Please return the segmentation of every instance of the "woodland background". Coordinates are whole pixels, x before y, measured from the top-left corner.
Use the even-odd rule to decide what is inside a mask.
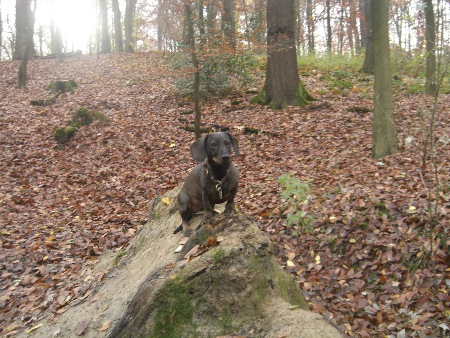
[[[370,13],[370,1],[278,1],[295,9],[294,38],[298,67],[295,72],[315,100],[304,106],[287,106],[277,110],[251,102],[264,86],[267,75],[267,9],[272,1],[143,1],[67,1],[59,8],[56,0],[16,0],[16,8],[3,0],[0,4],[1,29],[0,96],[0,334],[7,337],[34,328],[42,317],[58,318],[58,314],[80,301],[95,301],[95,288],[114,268],[93,276],[90,268],[106,250],[115,250],[119,261],[125,247],[145,222],[152,198],[182,183],[194,162],[189,156],[189,145],[194,139],[194,112],[200,108],[202,131],[228,130],[239,138],[243,156],[234,159],[242,179],[236,202],[240,210],[254,218],[273,242],[281,265],[296,277],[312,310],[325,315],[349,336],[444,337],[449,335],[450,250],[449,245],[450,201],[449,54],[449,1],[389,1],[390,66],[397,151],[386,157],[372,159],[372,111],[375,101],[370,19],[382,13]],[[199,107],[194,106],[193,76],[199,71]],[[74,80],[77,86],[66,88],[48,86],[58,80]],[[186,5],[190,8],[194,39],[189,41]],[[62,139],[54,138],[60,129],[74,132]],[[38,11],[51,8],[55,9],[47,19]],[[81,124],[85,107],[91,123]],[[69,17],[75,17],[76,24],[64,26]],[[20,89],[20,70],[27,69]],[[197,56],[198,67],[192,67],[193,53]]]

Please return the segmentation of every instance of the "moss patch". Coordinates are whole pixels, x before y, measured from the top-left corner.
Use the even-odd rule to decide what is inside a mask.
[[[152,331],[148,337],[160,338],[176,338],[188,336],[196,337],[196,330],[195,325],[193,322],[193,316],[194,308],[191,302],[191,299],[193,290],[190,284],[178,279],[176,279],[167,283],[163,289],[159,292],[158,297],[159,305],[156,312]]]
[[[67,123],[66,127],[62,127],[57,129],[54,134],[54,138],[59,144],[63,144],[72,138],[78,129],[82,126],[90,124],[95,120],[98,120],[104,122],[109,122],[109,118],[102,112],[90,110],[84,107],[81,107],[74,113],[71,119]]]
[[[64,81],[53,81],[48,85],[47,90],[51,93],[57,94],[69,92],[72,93],[77,86],[77,83],[73,80],[66,80]]]

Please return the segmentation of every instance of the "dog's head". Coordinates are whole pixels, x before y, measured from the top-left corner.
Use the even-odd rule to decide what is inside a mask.
[[[208,158],[208,160],[212,161],[216,164],[219,165],[231,162],[232,159],[231,154],[231,147],[236,155],[240,155],[238,140],[234,136],[227,132],[217,132],[215,133],[207,134],[193,142],[190,148],[191,155],[196,161],[201,162]]]

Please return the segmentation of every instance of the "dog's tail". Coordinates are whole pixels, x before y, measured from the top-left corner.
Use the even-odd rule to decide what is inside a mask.
[[[181,223],[174,231],[173,234],[176,234],[183,230],[183,227]]]

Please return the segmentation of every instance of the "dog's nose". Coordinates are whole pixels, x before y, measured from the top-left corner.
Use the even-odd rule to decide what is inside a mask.
[[[223,154],[222,159],[224,162],[229,162],[230,160],[230,156],[228,155],[224,155]]]

